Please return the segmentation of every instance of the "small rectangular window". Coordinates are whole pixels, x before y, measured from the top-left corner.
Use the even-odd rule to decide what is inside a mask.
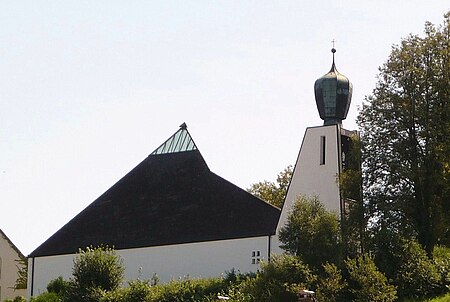
[[[320,139],[320,165],[325,165],[325,161],[326,151],[325,153],[326,147],[326,138],[325,136],[321,136]]]
[[[251,263],[254,264],[258,264],[260,263],[260,259],[261,251],[259,250],[255,251],[252,251],[252,258]]]

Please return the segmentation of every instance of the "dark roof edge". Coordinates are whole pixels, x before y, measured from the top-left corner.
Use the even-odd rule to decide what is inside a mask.
[[[22,257],[20,258],[24,259],[28,257],[25,257],[22,253],[8,237],[0,228],[0,235],[2,235],[13,249],[18,253],[19,257]]]
[[[148,246],[140,246],[121,248],[116,249],[113,247],[115,251],[118,251],[132,249],[138,249],[149,248],[160,247],[171,246],[187,244],[201,243],[206,242],[222,241],[231,240],[235,240],[251,238],[255,238],[271,236],[275,235],[276,233],[275,231],[270,233],[271,234],[267,234],[252,236],[239,236],[220,239],[211,239],[195,241],[188,241],[184,242],[167,244]],[[33,253],[28,256],[29,258],[46,257],[58,256],[67,255],[77,254],[78,252],[76,253],[70,253],[52,254],[46,255],[48,254],[33,255]]]
[[[247,191],[246,189],[243,189],[235,184],[227,180],[222,177],[211,171],[211,173],[225,181],[230,184],[237,187],[242,190],[246,192],[248,194],[254,197],[259,200],[259,201],[268,205],[275,209],[277,209],[281,214],[281,209],[260,198]]]

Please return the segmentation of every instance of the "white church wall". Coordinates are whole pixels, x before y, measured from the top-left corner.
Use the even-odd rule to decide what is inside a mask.
[[[162,282],[166,282],[175,279],[186,277],[205,277],[220,276],[221,274],[234,268],[243,272],[256,271],[259,266],[257,264],[257,259],[267,259],[268,255],[268,237],[255,237],[251,238],[205,242],[157,247],[124,250],[118,251],[124,260],[124,264],[127,269],[125,278],[128,280],[139,278],[150,279],[155,272]],[[251,264],[254,258],[256,264]]]
[[[288,191],[277,228],[277,235],[281,227],[285,224],[294,202],[299,195],[310,197],[317,196],[325,206],[327,210],[334,211],[339,214],[340,210],[340,194],[337,179],[339,171],[339,134],[339,127],[336,125],[324,126],[307,128],[304,137]],[[325,141],[325,148],[322,150],[323,141],[323,137]]]
[[[60,255],[54,256],[38,257],[34,258],[34,264],[33,262],[33,258],[28,258],[28,274],[27,297],[31,297],[31,290],[34,296],[41,294],[46,291],[46,287],[50,281],[59,277],[60,276],[67,280],[71,277],[72,273],[73,261],[75,257],[75,254],[71,254],[69,255]],[[31,283],[33,280],[33,284]]]
[[[155,272],[162,283],[170,280],[188,277],[192,278],[221,276],[224,272],[233,269],[243,272],[255,272],[259,268],[258,260],[267,260],[269,255],[269,236],[193,243],[154,247],[118,250],[117,254],[122,257],[125,268],[125,280],[151,279]],[[33,295],[37,295],[45,291],[48,282],[60,276],[67,279],[71,276],[75,254],[58,256],[38,257],[34,260],[34,273]],[[28,297],[31,297],[31,276],[32,260],[29,259],[29,276]]]

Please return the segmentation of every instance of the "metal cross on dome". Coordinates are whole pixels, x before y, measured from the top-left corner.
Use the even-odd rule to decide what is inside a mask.
[[[334,39],[330,42],[332,42],[332,47],[335,48],[335,43],[338,42]]]

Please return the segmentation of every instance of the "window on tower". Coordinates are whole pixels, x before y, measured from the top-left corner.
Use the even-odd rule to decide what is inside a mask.
[[[326,147],[326,138],[325,136],[321,136],[320,139],[320,165],[325,165],[325,159],[326,151],[325,153]]]

